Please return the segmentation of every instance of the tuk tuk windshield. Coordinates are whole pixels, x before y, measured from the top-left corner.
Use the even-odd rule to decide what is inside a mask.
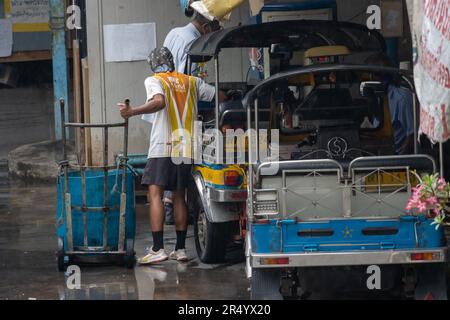
[[[327,68],[308,73],[296,74],[278,79],[260,87],[257,92],[257,99],[260,112],[270,109],[270,118],[268,122],[258,124],[262,130],[266,126],[272,130],[279,130],[281,147],[281,160],[316,159],[329,158],[350,160],[360,156],[393,155],[398,152],[397,146],[402,127],[413,128],[413,95],[408,85],[401,76],[394,73],[373,72]],[[330,153],[331,141],[337,138],[345,142],[345,153]],[[411,119],[407,126],[398,122],[403,120],[397,118],[400,112],[404,118]],[[397,102],[400,94],[403,98],[402,103]]]
[[[356,127],[364,131],[371,131],[382,128],[385,114],[385,106],[388,99],[387,95],[390,79],[374,77],[368,73],[342,72],[332,72],[308,74],[290,78],[277,84],[270,89],[272,117],[272,129],[279,129],[285,134],[296,134],[310,132],[325,127],[343,126]],[[371,88],[368,84],[372,84]]]

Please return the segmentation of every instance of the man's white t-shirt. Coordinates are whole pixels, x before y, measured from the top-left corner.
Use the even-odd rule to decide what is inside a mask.
[[[172,130],[170,122],[169,113],[167,107],[153,114],[142,115],[142,119],[153,124],[150,138],[150,146],[148,155],[148,159],[155,158],[160,158],[171,157],[171,144]],[[194,100],[196,103],[198,100],[211,102],[215,97],[215,88],[199,78],[195,78],[196,90],[196,96]],[[147,101],[150,101],[155,96],[159,94],[164,96],[166,101],[166,106],[170,105],[169,104],[160,80],[154,77],[150,77],[145,80],[145,86],[147,93]]]
[[[193,42],[201,36],[201,34],[195,26],[191,22],[189,24],[183,27],[176,28],[171,30],[167,36],[164,42],[164,47],[168,48],[171,52],[173,56],[176,69],[179,73],[185,73],[185,69],[187,61],[187,53],[191,46]]]

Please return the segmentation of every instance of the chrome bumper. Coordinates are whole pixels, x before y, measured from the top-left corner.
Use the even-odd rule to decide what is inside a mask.
[[[207,187],[207,191],[209,195],[209,199],[212,201],[217,202],[244,202],[247,200],[247,196],[248,196],[247,190],[221,190],[215,189],[211,187]]]
[[[408,264],[443,263],[447,261],[447,248],[439,248],[441,249],[419,250],[400,250],[378,251],[342,252],[329,252],[293,254],[251,254],[251,264],[253,268],[264,268],[319,267],[370,265]],[[432,253],[439,254],[441,258],[431,261],[415,261],[411,260],[411,253]],[[289,264],[283,265],[262,265],[260,260],[268,258],[289,258]]]

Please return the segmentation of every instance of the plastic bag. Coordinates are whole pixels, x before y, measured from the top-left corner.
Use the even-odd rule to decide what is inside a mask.
[[[430,138],[432,142],[445,142],[450,139],[450,32],[445,19],[450,11],[450,1],[436,1],[432,0],[420,1],[407,0],[412,30],[414,61],[414,72],[416,91],[421,104],[420,125],[420,134],[424,133]]]
[[[205,6],[208,10],[210,14],[219,20],[223,19],[224,18],[228,15],[236,8],[242,4],[243,4],[245,0],[202,0]]]

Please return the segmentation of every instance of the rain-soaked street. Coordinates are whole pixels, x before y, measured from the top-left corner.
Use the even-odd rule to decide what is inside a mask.
[[[157,267],[137,267],[132,271],[120,266],[81,266],[81,290],[67,290],[65,275],[57,271],[55,255],[57,241],[55,235],[55,208],[56,198],[54,185],[39,185],[27,186],[20,183],[8,181],[7,174],[2,174],[0,182],[0,300],[11,299],[29,300],[80,299],[88,299],[101,300],[106,299],[177,300],[181,299],[204,300],[228,300],[245,299],[249,297],[248,289],[249,285],[245,277],[244,266],[240,252],[231,252],[228,264],[210,266],[199,263],[196,257],[192,231],[189,232],[187,245],[190,261],[186,265],[175,262],[167,262]],[[142,200],[137,202],[137,234],[135,249],[139,257],[150,244],[151,234],[149,230],[147,208]],[[171,250],[175,243],[175,231],[170,226],[165,236],[167,250]]]

